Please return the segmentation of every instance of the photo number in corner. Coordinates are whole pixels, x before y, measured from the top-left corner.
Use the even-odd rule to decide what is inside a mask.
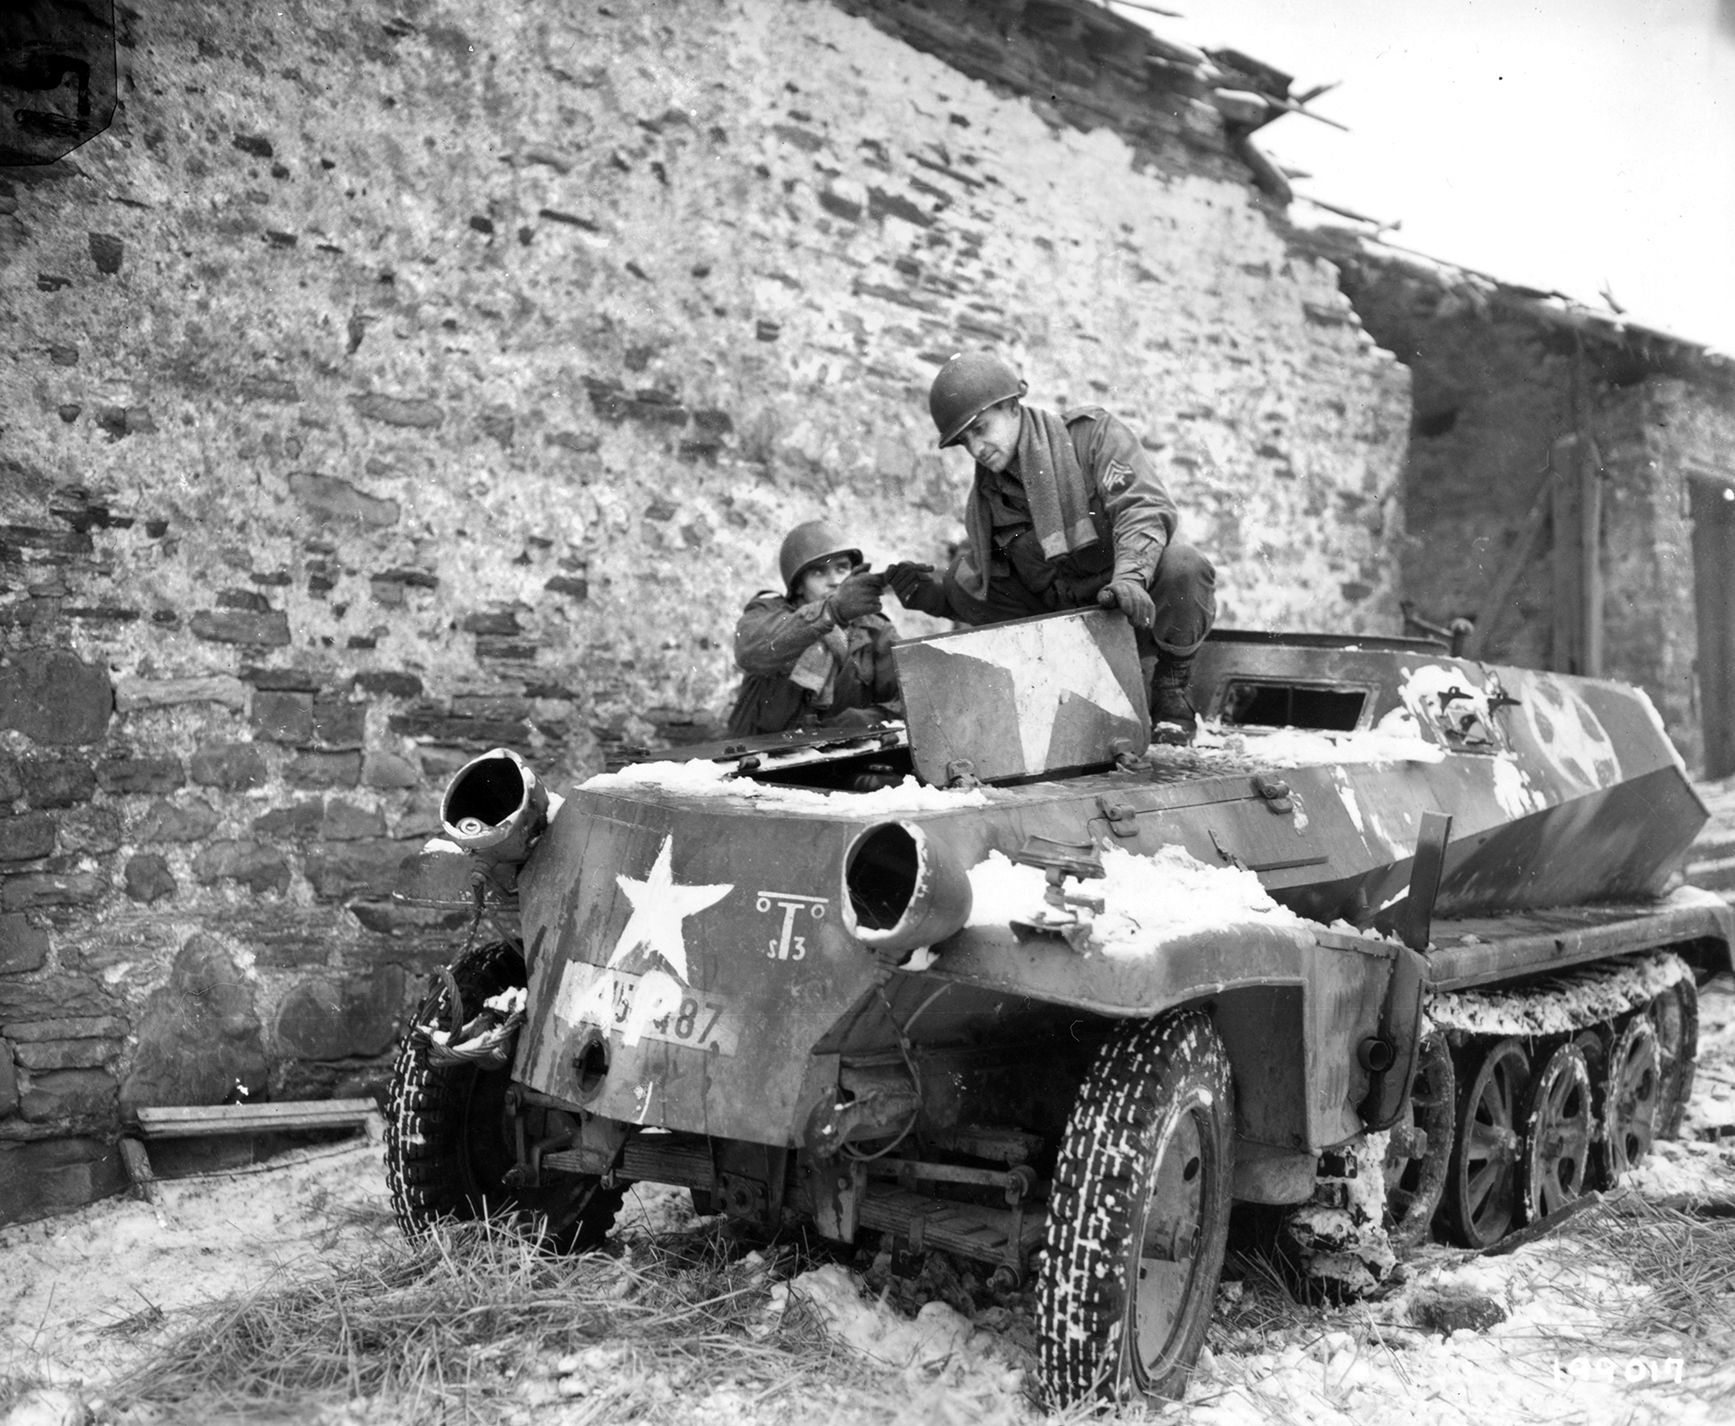
[[[117,89],[116,29],[113,0],[0,0],[0,166],[33,166],[55,162],[108,128],[115,114]]]

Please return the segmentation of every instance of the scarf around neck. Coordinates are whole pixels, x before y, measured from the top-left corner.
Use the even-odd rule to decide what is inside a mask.
[[[1023,486],[1031,514],[1033,530],[1047,559],[1052,560],[1098,542],[1098,534],[1090,513],[1091,488],[1064,418],[1051,412],[1028,406],[1021,408],[1022,416],[1014,463],[1017,478]],[[965,519],[971,554],[958,565],[957,578],[964,591],[980,599],[988,587],[988,553],[992,548],[992,530],[985,499],[981,495],[981,467]]]

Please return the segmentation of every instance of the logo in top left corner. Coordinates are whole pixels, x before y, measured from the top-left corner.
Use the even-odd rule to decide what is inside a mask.
[[[112,0],[7,0],[0,4],[0,166],[30,166],[53,163],[104,131],[114,119],[117,96],[116,26]]]

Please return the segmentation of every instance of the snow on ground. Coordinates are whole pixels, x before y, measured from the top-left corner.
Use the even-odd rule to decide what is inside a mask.
[[[1182,1408],[1162,1414],[1202,1426],[1261,1426],[1276,1421],[1344,1422],[1403,1419],[1408,1426],[1460,1426],[1464,1423],[1706,1423],[1728,1421],[1735,1396],[1735,1340],[1618,1336],[1619,1324],[1643,1303],[1644,1287],[1595,1236],[1568,1232],[1493,1258],[1430,1244],[1408,1263],[1407,1280],[1392,1295],[1332,1312],[1297,1312],[1281,1328],[1237,1329],[1242,1284],[1225,1283],[1219,1293],[1219,1324]],[[257,1168],[162,1182],[159,1205],[119,1197],[57,1219],[0,1229],[0,1380],[44,1380],[86,1400],[101,1395],[101,1382],[136,1362],[159,1314],[249,1292],[276,1275],[293,1276],[360,1251],[376,1233],[391,1233],[380,1150],[359,1142],[290,1156]],[[932,1302],[913,1321],[863,1292],[843,1268],[828,1265],[772,1290],[772,1316],[801,1301],[825,1318],[838,1341],[881,1363],[908,1388],[908,1421],[1018,1418],[1030,1359],[1003,1334]],[[1651,1198],[1690,1192],[1735,1197],[1735,1142],[1703,1137],[1735,1122],[1735,990],[1725,975],[1702,994],[1699,1070],[1681,1141],[1662,1143],[1627,1181]],[[1441,1336],[1414,1326],[1411,1311],[1424,1294],[1483,1294],[1506,1310],[1503,1322]],[[656,1233],[690,1222],[683,1195],[648,1188],[629,1195],[622,1230]]]
[[[1258,1350],[1208,1350],[1184,1401],[1190,1426],[1265,1426],[1274,1421],[1341,1422],[1404,1420],[1407,1426],[1462,1426],[1466,1423],[1725,1423],[1735,1410],[1735,1340],[1706,1341],[1686,1350],[1677,1339],[1638,1339],[1613,1348],[1615,1326],[1642,1306],[1646,1292],[1625,1263],[1612,1260],[1597,1243],[1562,1234],[1493,1258],[1432,1244],[1412,1259],[1407,1283],[1391,1296],[1318,1317],[1267,1337]],[[841,1340],[913,1378],[940,1376],[968,1397],[1015,1396],[1019,1382],[997,1337],[977,1331],[944,1304],[931,1304],[914,1323],[859,1298],[839,1269],[830,1267],[794,1279],[791,1293],[809,1298]],[[1662,1141],[1625,1182],[1651,1199],[1680,1194],[1735,1196],[1735,1141],[1705,1142],[1698,1136],[1735,1123],[1735,988],[1725,975],[1701,993],[1700,1063],[1681,1141]],[[1489,1297],[1508,1313],[1505,1320],[1483,1329],[1431,1334],[1412,1324],[1412,1308],[1420,1298],[1463,1293]],[[1220,1288],[1220,1316],[1241,1297],[1240,1283]]]

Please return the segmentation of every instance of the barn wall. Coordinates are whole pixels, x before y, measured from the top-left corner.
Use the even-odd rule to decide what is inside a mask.
[[[1735,400],[1724,385],[1660,375],[1644,382],[1642,407],[1635,415],[1651,480],[1649,545],[1642,556],[1655,573],[1649,591],[1640,585],[1624,600],[1626,617],[1638,623],[1630,646],[1645,649],[1648,633],[1654,662],[1648,672],[1666,721],[1692,765],[1701,767],[1704,745],[1700,676],[1700,637],[1727,638],[1726,622],[1735,618],[1735,610],[1724,610],[1725,631],[1699,629],[1695,616],[1695,568],[1688,482],[1694,477],[1735,486]]]
[[[1405,532],[1400,561],[1403,595],[1434,623],[1465,615],[1479,620],[1486,658],[1536,667],[1566,667],[1554,645],[1553,535],[1549,524],[1498,611],[1487,602],[1515,558],[1531,508],[1557,473],[1573,474],[1577,438],[1587,436],[1601,465],[1604,674],[1644,686],[1688,765],[1701,765],[1703,742],[1696,664],[1692,538],[1686,489],[1689,473],[1735,475],[1726,453],[1735,439],[1735,413],[1725,376],[1707,364],[1697,375],[1669,375],[1608,336],[1585,338],[1484,282],[1387,261],[1342,261],[1343,283],[1367,329],[1412,371],[1414,413],[1402,484]]]
[[[831,4],[757,0],[700,6],[494,6],[486,29],[458,3],[367,7],[302,0],[248,11],[169,0],[123,22],[120,109],[112,130],[56,166],[0,178],[0,1222],[80,1201],[120,1182],[112,1145],[127,1104],[213,1101],[238,1078],[283,1098],[376,1087],[409,998],[452,945],[452,927],[389,904],[394,867],[433,828],[443,779],[477,750],[512,744],[557,784],[599,770],[612,747],[697,737],[728,705],[733,615],[771,577],[776,543],[789,524],[823,513],[858,533],[872,561],[939,555],[955,535],[968,469],[933,450],[924,394],[935,365],[961,346],[992,345],[1023,365],[1042,403],[1101,402],[1133,422],[1177,491],[1185,534],[1218,559],[1225,623],[1394,631],[1391,560],[1409,374],[1364,334],[1326,261],[1291,254],[1206,105],[1181,106],[1160,125],[1127,108],[1125,131],[971,77]],[[1009,42],[980,6],[958,10],[986,46]],[[1069,93],[1092,82],[1069,58]]]

